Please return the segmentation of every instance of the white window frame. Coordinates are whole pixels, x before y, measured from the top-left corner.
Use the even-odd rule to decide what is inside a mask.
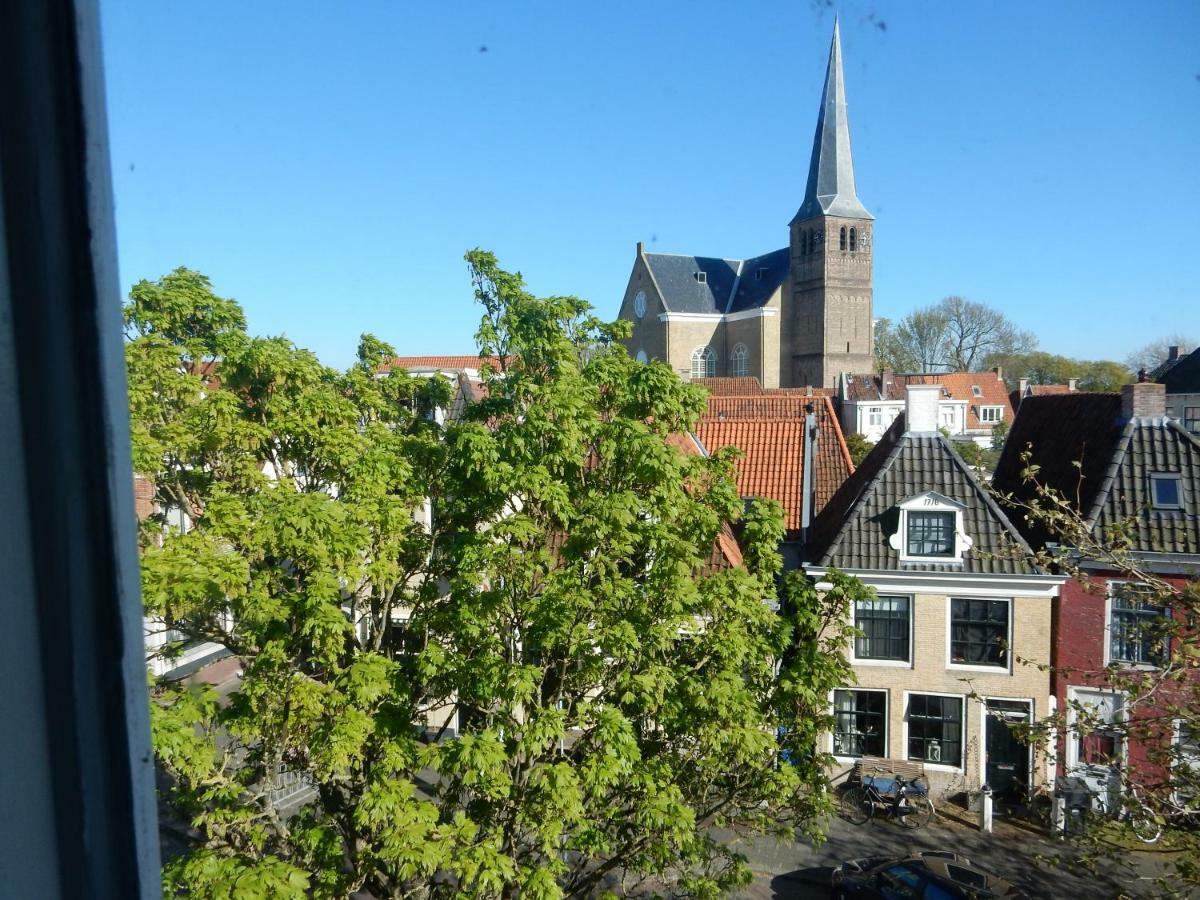
[[[948,595],[945,599],[945,620],[946,624],[945,635],[946,639],[945,648],[946,667],[950,670],[1012,675],[1014,660],[1014,644],[1015,598],[1007,596],[1000,597],[984,596],[954,596]],[[1006,659],[1004,666],[996,666],[962,663],[952,661],[952,603],[953,599],[966,600],[975,600],[998,601],[1007,603],[1007,635],[1005,655]]]
[[[730,374],[734,377],[746,377],[749,373],[749,351],[747,347],[744,343],[739,342],[733,347],[730,357]]]
[[[695,273],[695,277],[696,281],[700,284],[707,284],[707,273],[703,271],[699,271]]]
[[[1179,769],[1195,769],[1200,775],[1200,725],[1193,724],[1193,728],[1196,732],[1197,755],[1189,759],[1184,759],[1180,747],[1182,740],[1185,721],[1181,719],[1176,719],[1173,724],[1173,733],[1172,740],[1173,758],[1171,764],[1171,768],[1173,772]],[[1186,808],[1192,811],[1200,808],[1200,793],[1191,799],[1191,805],[1187,806],[1187,800],[1176,790],[1172,790],[1172,802],[1181,808]]]
[[[911,669],[914,665],[915,616],[916,596],[912,594],[900,593],[886,593],[881,596],[907,599],[909,603],[908,628],[908,660],[900,660],[865,658],[858,657],[856,653],[856,638],[851,638],[848,657],[852,665],[856,665],[889,668],[902,668]],[[850,610],[851,622],[856,625],[857,619],[853,603]]]
[[[1169,472],[1154,472],[1149,475],[1149,485],[1152,505],[1153,509],[1170,510],[1183,510],[1183,493],[1182,474]],[[1157,484],[1164,481],[1174,481],[1176,485],[1176,492],[1179,502],[1174,504],[1167,504],[1158,502]]]
[[[870,426],[882,426],[883,408],[880,406],[871,406],[867,408],[867,424]]]
[[[1121,788],[1119,773],[1124,767],[1128,759],[1128,733],[1123,727],[1128,715],[1127,698],[1124,693],[1102,687],[1078,685],[1069,685],[1066,690],[1065,771],[1067,775],[1081,776],[1087,779],[1098,779],[1101,774],[1106,776],[1104,787],[1106,804],[1111,809],[1120,798]],[[1075,725],[1078,717],[1075,704],[1084,702],[1086,697],[1111,697],[1116,699],[1114,713],[1111,722],[1121,730],[1117,748],[1117,757],[1112,766],[1102,767],[1109,770],[1103,774],[1100,766],[1080,762],[1078,750],[1078,736]],[[1096,789],[1100,785],[1091,785]]]
[[[927,491],[902,500],[897,506],[900,512],[898,529],[889,539],[889,545],[900,553],[900,562],[913,562],[962,563],[964,553],[973,546],[973,539],[963,531],[963,505],[935,491]],[[910,511],[954,513],[954,549],[952,554],[944,556],[915,555],[908,553],[908,516]]]
[[[985,406],[981,405],[979,408],[979,419],[982,424],[997,424],[1004,421],[1003,412],[1003,406],[999,405],[989,405]]]
[[[975,398],[980,398],[984,397],[982,389],[979,385],[972,385],[972,396]]]
[[[716,353],[711,346],[706,344],[693,349],[690,359],[690,370],[692,378],[715,377],[718,358]],[[703,362],[703,371],[697,374],[697,362]]]
[[[883,693],[884,697],[884,710],[883,717],[884,729],[882,758],[890,758],[891,746],[890,742],[891,738],[891,690],[884,688],[877,688],[855,685],[840,687],[830,691],[828,697],[830,713],[834,718],[834,722],[828,736],[828,752],[837,760],[844,763],[853,762],[861,758],[857,756],[843,756],[835,752],[836,743],[835,739],[837,711],[835,701],[835,695],[837,691],[864,692]]]
[[[903,690],[902,738],[901,755],[895,758],[911,761],[908,755],[909,725],[909,705],[911,696],[936,696],[960,699],[962,706],[962,717],[960,739],[960,761],[958,765],[920,761],[926,769],[938,772],[965,773],[966,759],[970,740],[969,731],[970,722],[968,697],[964,694],[926,690]]]
[[[1145,585],[1145,583],[1132,579],[1109,579],[1105,585],[1105,605],[1103,658],[1105,667],[1115,664],[1126,670],[1157,671],[1162,667],[1156,663],[1135,662],[1112,659],[1112,612],[1113,586],[1122,584]],[[1170,650],[1169,645],[1164,652],[1164,656],[1169,658]],[[1170,616],[1172,612],[1168,606],[1166,615]]]

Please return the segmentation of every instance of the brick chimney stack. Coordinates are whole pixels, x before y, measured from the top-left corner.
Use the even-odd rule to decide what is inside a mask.
[[[1138,383],[1123,385],[1121,397],[1121,414],[1124,419],[1137,418],[1163,418],[1166,414],[1165,391],[1164,385],[1147,381],[1139,381]]]

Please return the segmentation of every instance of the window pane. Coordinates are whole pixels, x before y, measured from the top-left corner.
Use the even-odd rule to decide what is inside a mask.
[[[908,759],[957,766],[961,765],[962,745],[962,722],[963,702],[961,697],[945,697],[934,695],[912,695],[909,699],[908,718]]]
[[[855,639],[855,656],[860,659],[872,659],[909,661],[909,633],[910,602],[908,597],[882,596],[874,599],[856,601],[855,609],[855,626],[864,633]]]
[[[968,599],[951,599],[951,661],[963,664],[1007,666],[1008,626],[1008,600]]]
[[[908,512],[908,554],[912,556],[952,556],[954,551],[954,536],[955,514],[951,512],[914,512]]]
[[[1154,502],[1155,506],[1181,506],[1180,489],[1180,482],[1178,477],[1152,477],[1151,481],[1153,486]]]
[[[1150,665],[1161,665],[1167,654],[1169,639],[1169,609],[1151,602],[1155,597],[1152,588],[1146,585],[1129,582],[1110,583],[1111,601],[1110,630],[1110,661]]]
[[[882,691],[838,690],[834,692],[834,753],[842,757],[886,756],[886,693]]]

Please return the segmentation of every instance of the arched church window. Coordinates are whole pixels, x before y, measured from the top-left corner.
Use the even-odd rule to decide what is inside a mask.
[[[799,232],[799,247],[801,255],[806,255],[809,251],[809,229],[801,229]]]
[[[691,378],[715,377],[717,358],[715,353],[709,346],[702,346],[694,350],[691,356]]]
[[[743,377],[748,375],[748,365],[749,355],[748,348],[743,343],[738,343],[734,347],[731,353],[730,364],[730,374],[735,377]]]
[[[854,253],[857,249],[857,231],[856,227],[851,227],[849,230],[849,250]]]
[[[847,250],[847,228],[843,225],[840,230],[840,250]]]

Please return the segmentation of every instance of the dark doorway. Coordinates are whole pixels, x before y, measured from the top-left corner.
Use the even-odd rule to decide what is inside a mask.
[[[998,812],[1023,804],[1028,796],[1030,776],[1030,746],[1019,740],[1012,726],[1030,723],[1030,705],[1028,701],[987,700],[987,710],[985,743],[986,749],[985,777],[992,790],[995,804]]]

